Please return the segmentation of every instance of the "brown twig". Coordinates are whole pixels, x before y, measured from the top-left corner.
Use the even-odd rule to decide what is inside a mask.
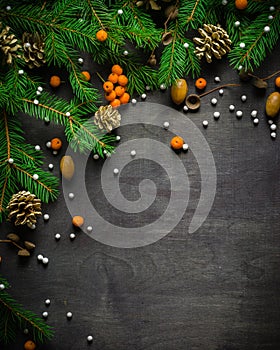
[[[21,250],[26,249],[22,247],[15,242],[9,239],[2,239],[1,238],[0,243],[11,243]]]
[[[225,84],[214,88],[199,95],[198,95],[200,98],[209,94],[213,92],[222,88],[229,87],[237,87],[242,85],[240,84]]]

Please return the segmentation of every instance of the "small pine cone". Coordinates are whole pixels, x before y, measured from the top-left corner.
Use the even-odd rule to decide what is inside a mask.
[[[225,30],[218,25],[217,26],[210,24],[204,24],[203,29],[199,27],[198,31],[202,37],[200,38],[196,37],[192,39],[196,45],[195,53],[199,59],[205,56],[207,62],[211,64],[213,55],[217,59],[221,59],[223,55],[224,55],[230,51],[231,39],[230,41],[229,36]]]
[[[110,132],[114,129],[120,126],[121,116],[119,112],[110,105],[106,105],[108,106],[101,106],[95,114],[94,117],[94,122],[100,129],[104,129],[108,132]]]
[[[42,37],[37,33],[37,32],[33,34],[25,32],[22,37],[23,47],[23,58],[26,63],[27,63],[29,68],[31,69],[36,67],[38,68],[45,64],[46,62],[45,58],[44,49],[45,44]]]
[[[34,224],[36,224],[37,216],[42,214],[41,209],[41,200],[34,195],[27,191],[21,191],[13,195],[7,207],[9,211],[8,220],[14,220],[15,226],[27,224],[28,227],[30,227]]]
[[[0,30],[3,29],[0,33],[0,48],[6,57],[6,63],[11,65],[13,58],[20,58],[21,56],[19,52],[21,51],[22,47],[18,42],[18,40],[14,34],[9,33],[10,31],[10,27],[6,26],[6,27],[2,29],[2,24],[0,21]]]

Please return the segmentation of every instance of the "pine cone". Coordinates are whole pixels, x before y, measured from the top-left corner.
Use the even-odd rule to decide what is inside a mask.
[[[41,209],[41,200],[34,195],[27,191],[21,191],[13,195],[7,207],[9,211],[8,220],[15,220],[14,224],[18,226],[18,225],[22,225],[27,224],[28,227],[32,227],[33,224],[36,224],[36,220],[37,220],[36,216],[42,214]]]
[[[22,37],[23,47],[24,52],[23,54],[23,58],[28,65],[30,69],[37,67],[37,68],[40,67],[46,63],[44,52],[44,47],[45,43],[44,43],[43,39],[37,32],[33,34],[25,32]]]
[[[18,40],[14,34],[10,34],[9,35],[10,27],[6,26],[3,30],[2,28],[2,24],[0,21],[0,31],[2,29],[0,34],[0,47],[2,51],[6,57],[6,62],[7,64],[11,64],[14,57],[16,57],[20,58],[22,56],[18,53],[22,47],[18,42]]]
[[[195,50],[195,53],[200,60],[204,55],[207,62],[210,63],[212,62],[212,58],[213,54],[216,59],[221,59],[223,55],[224,55],[230,51],[231,40],[230,40],[228,35],[226,31],[218,25],[217,26],[210,24],[204,24],[203,29],[199,27],[198,31],[202,37],[201,39],[197,37],[193,38],[194,43],[198,45]]]
[[[110,105],[106,106],[101,106],[95,114],[94,118],[94,122],[100,129],[104,129],[108,132],[110,132],[114,129],[120,126],[121,116],[119,112]]]

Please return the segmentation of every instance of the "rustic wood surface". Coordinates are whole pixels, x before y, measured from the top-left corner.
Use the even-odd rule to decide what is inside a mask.
[[[200,175],[191,150],[186,154],[173,155],[181,158],[188,170],[191,190],[189,206],[181,221],[170,234],[154,244],[133,249],[120,249],[99,243],[81,231],[73,242],[68,237],[73,230],[70,216],[62,194],[54,204],[44,205],[44,212],[50,215],[49,223],[40,219],[36,231],[16,229],[10,224],[1,224],[1,237],[12,231],[36,242],[36,250],[29,259],[19,259],[13,247],[0,245],[1,260],[0,273],[10,281],[12,287],[10,293],[26,307],[39,314],[46,310],[50,313],[47,321],[56,331],[52,341],[37,348],[44,350],[176,350],[280,350],[280,232],[279,227],[280,191],[280,135],[272,141],[264,110],[266,97],[274,90],[274,81],[270,78],[268,90],[259,92],[248,82],[237,88],[225,88],[223,97],[216,92],[203,98],[200,110],[196,113],[186,113],[203,133],[212,151],[215,160],[217,173],[217,190],[212,210],[203,225],[193,234],[188,234],[188,227],[200,194]],[[165,172],[155,162],[135,160],[120,177],[120,188],[129,200],[137,199],[139,178],[150,178],[156,182],[160,198],[149,213],[133,217],[114,212],[104,198],[100,184],[100,172],[104,162],[89,160],[86,179],[90,198],[100,213],[109,220],[114,220],[126,227],[145,224],[154,221],[165,210],[170,193],[169,182]],[[59,161],[66,149],[66,144],[56,158],[45,148],[45,142],[55,136],[63,137],[63,129],[29,118],[23,118],[28,141],[42,146],[46,156],[45,169],[50,162],[55,164],[53,172],[59,176]],[[240,82],[237,74],[223,61],[203,68],[203,75],[209,82],[208,89],[218,85],[214,81],[215,75],[220,76],[222,84]],[[161,128],[144,128],[140,126],[120,127],[117,133],[122,136],[121,142],[140,136],[148,137],[151,133],[161,141],[168,142],[166,131]],[[263,77],[279,69],[279,46],[256,73]],[[173,106],[168,91],[148,92],[146,102],[156,102],[177,109],[183,116],[182,107]],[[0,349],[23,349],[22,343],[29,337],[19,333],[17,344],[8,347],[1,344]],[[239,120],[227,110],[230,103],[243,111],[243,117]],[[46,267],[37,262],[36,256],[40,253],[49,256],[50,262]],[[258,126],[253,125],[250,113],[252,109],[258,109],[260,122]],[[221,116],[218,121],[213,121],[213,110],[220,110]],[[62,96],[68,96],[67,84],[57,92]],[[218,105],[214,108],[210,103],[211,97],[217,97]],[[193,80],[188,78],[190,92],[195,92]],[[206,118],[209,122],[208,129],[203,129],[202,122]],[[94,335],[92,344],[88,344],[86,338],[90,334]],[[61,233],[61,240],[57,242],[54,238],[55,233]],[[72,320],[67,320],[66,314],[70,310],[73,314]],[[244,93],[248,98],[245,103],[241,102],[240,97]],[[43,301],[51,298],[51,305],[47,308]],[[88,61],[83,68],[93,70]],[[100,81],[93,76],[93,81],[100,87]],[[108,71],[105,67],[101,74],[105,77]]]

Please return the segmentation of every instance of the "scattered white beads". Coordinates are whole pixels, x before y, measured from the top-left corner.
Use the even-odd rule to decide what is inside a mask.
[[[51,300],[50,299],[46,299],[45,301],[45,305],[48,306],[51,304]]]
[[[56,156],[58,153],[58,151],[57,150],[53,150],[52,153],[52,154]]]
[[[258,112],[257,110],[252,110],[251,113],[251,117],[254,118],[257,116]]]
[[[224,5],[224,6],[228,4],[228,1],[226,0],[222,0],[222,5]]]
[[[130,153],[132,157],[135,157],[136,155],[136,151],[134,150],[133,149]]]
[[[120,15],[123,14],[123,10],[121,9],[120,9],[116,12]]]
[[[44,214],[43,217],[44,220],[47,221],[48,221],[50,217],[49,214]]]
[[[160,89],[162,90],[166,90],[166,85],[164,84],[160,84]]]
[[[214,105],[218,104],[217,103],[217,99],[216,98],[212,98],[211,100],[211,104]]]
[[[275,11],[275,7],[274,6],[270,6],[269,9],[271,11]]]
[[[43,257],[42,262],[45,266],[46,265],[49,263],[49,259],[47,257]]]
[[[47,148],[51,148],[51,141],[47,141],[49,142],[46,142],[46,146]]]
[[[119,172],[119,169],[115,168],[113,171],[113,172],[116,176]]]
[[[98,154],[94,154],[93,157],[94,160],[98,160],[99,159],[99,155]]]
[[[264,32],[267,33],[270,31],[270,26],[265,26],[264,28]]]
[[[27,48],[31,47],[31,44],[28,42],[24,44],[24,47]]]
[[[239,44],[240,48],[245,48],[245,44],[246,43],[242,42]]]
[[[141,99],[144,100],[145,100],[147,96],[144,92],[141,96]]]
[[[73,315],[72,316],[72,312],[67,312],[66,317],[69,319],[71,319]]]
[[[38,254],[37,256],[37,260],[40,261],[42,261],[44,257],[43,256],[42,254]]]
[[[79,57],[81,58],[78,58],[78,62],[79,64],[83,64],[84,61],[83,58]]]
[[[23,332],[26,336],[29,332],[29,331],[26,327],[23,331]]]
[[[9,158],[8,161],[9,164],[13,164],[14,162],[13,158]]]
[[[205,119],[202,123],[203,127],[206,128],[208,127],[208,121],[206,120]]]
[[[11,6],[7,5],[9,6],[6,6],[6,10],[9,11],[11,10]]]
[[[236,21],[234,24],[235,27],[239,27],[240,25],[240,21]]]
[[[189,145],[185,143],[184,143],[182,147],[183,150],[186,151],[189,149]]]
[[[0,290],[4,290],[5,289],[5,285],[4,284],[0,284]]]
[[[272,20],[274,17],[271,15],[269,15],[268,18],[270,20]]]
[[[170,125],[169,122],[168,123],[167,121],[163,123],[164,130],[165,128],[167,130],[168,129]]]
[[[231,104],[229,107],[229,111],[233,112],[235,110],[235,106]]]
[[[93,340],[93,336],[92,335],[88,335],[87,337],[87,341],[90,342],[94,341]]]
[[[36,99],[34,99],[33,103],[36,105],[40,104],[38,103],[40,102]]]
[[[117,135],[116,137],[116,141],[120,141],[121,140],[121,136]]]
[[[275,139],[277,135],[276,132],[271,132],[271,138]]]
[[[48,316],[48,312],[46,311],[42,313],[42,317],[45,318],[49,317]]]
[[[40,91],[36,91],[36,93],[38,96],[42,94],[41,93]]]
[[[24,70],[20,69],[18,72],[18,74],[22,75],[23,73],[24,75]]]
[[[44,91],[42,90],[44,89],[40,86],[36,89],[40,92]]]
[[[273,124],[273,120],[269,119],[268,122],[269,125]]]
[[[151,89],[152,88],[148,85],[145,87],[146,91],[150,91]]]
[[[75,196],[74,193],[70,192],[68,195],[69,200],[70,199],[74,199]]]
[[[187,49],[188,47],[189,49],[189,43],[185,42],[183,46]]]
[[[51,162],[48,166],[49,170],[53,170],[54,166]]]
[[[48,123],[46,124],[50,123],[50,121],[49,117],[45,117],[44,119],[45,123]]]
[[[70,112],[66,112],[65,115],[66,117],[70,117]]]
[[[243,116],[243,112],[239,110],[237,111],[236,112],[236,117],[241,118]]]
[[[134,97],[131,101],[131,103],[135,105],[137,102],[137,101]]]
[[[215,118],[216,120],[220,118],[220,112],[216,111],[213,113],[214,120]]]
[[[219,95],[223,96],[222,95],[224,94],[224,90],[222,89],[219,90]]]
[[[92,232],[93,228],[92,226],[87,226],[87,228],[86,228],[88,232]]]
[[[61,236],[58,232],[56,235],[55,233],[55,238],[56,240],[60,240]]]
[[[277,127],[276,124],[271,124],[270,127],[271,130],[274,131],[278,128]]]
[[[126,57],[128,55],[128,51],[126,50],[124,50],[123,53]]]
[[[40,151],[41,149],[42,148],[38,145],[34,145],[36,146],[34,147],[36,151]]]
[[[70,233],[69,237],[70,237],[71,240],[74,240],[76,236],[75,233]]]
[[[189,109],[186,104],[185,106],[184,104],[183,111],[186,112],[189,110]]]
[[[245,102],[247,100],[247,96],[245,95],[243,95],[240,97],[242,102]]]
[[[34,174],[33,177],[34,180],[38,180],[39,179],[39,175],[38,174]]]
[[[218,76],[217,75],[214,79],[214,81],[218,83],[219,82],[221,81],[220,77]]]
[[[258,125],[259,123],[259,119],[258,118],[254,118],[253,121],[254,125]]]
[[[30,229],[35,230],[36,229],[36,225],[34,224],[27,224],[27,225]]]
[[[239,72],[240,71],[244,68],[243,67],[241,64],[238,68]]]

